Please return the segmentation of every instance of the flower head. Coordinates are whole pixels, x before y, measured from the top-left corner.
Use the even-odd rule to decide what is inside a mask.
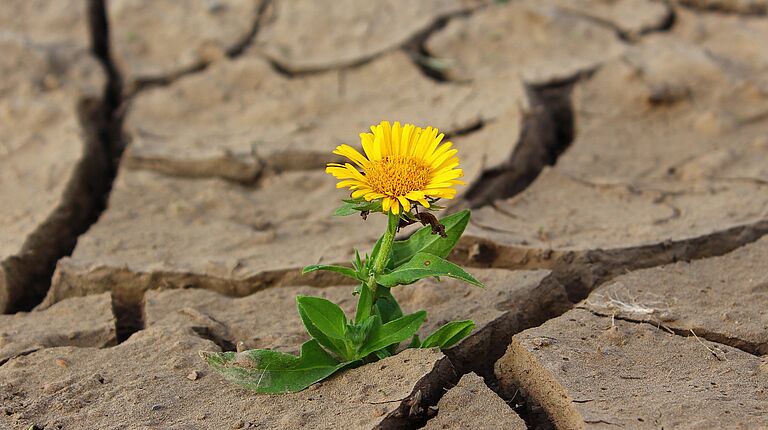
[[[459,161],[451,142],[441,143],[444,135],[435,128],[429,126],[425,129],[409,124],[402,126],[396,121],[393,126],[387,121],[382,121],[379,125],[371,126],[372,133],[361,133],[360,137],[365,156],[347,144],[339,145],[333,153],[350,159],[354,164],[329,163],[326,172],[339,179],[337,188],[349,188],[352,192],[352,198],[363,198],[367,201],[381,199],[382,211],[399,215],[401,206],[403,212],[409,212],[414,201],[426,208],[430,206],[429,199],[454,198],[457,191],[452,187],[465,184],[457,178],[463,177],[463,170],[457,168]]]

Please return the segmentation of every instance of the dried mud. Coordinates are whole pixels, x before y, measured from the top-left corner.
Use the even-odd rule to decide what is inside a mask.
[[[272,0],[160,1],[131,0],[15,1],[0,12],[3,80],[0,92],[0,308],[11,315],[0,315],[0,427],[32,429],[127,428],[166,429],[259,428],[449,429],[454,428],[759,428],[768,426],[768,323],[762,310],[768,306],[767,244],[768,220],[768,20],[763,0],[573,0],[514,1],[460,0],[360,2]],[[451,280],[426,280],[394,292],[406,311],[428,310],[423,335],[452,319],[475,319],[477,330],[447,351],[413,350],[335,376],[298,394],[261,397],[233,386],[206,368],[196,352],[264,347],[293,352],[307,338],[293,306],[296,293],[323,296],[353,311],[349,282],[331,275],[299,276],[299,267],[315,263],[343,263],[375,242],[383,220],[329,217],[342,194],[322,170],[332,149],[383,118],[438,126],[459,149],[467,184],[446,211],[473,208],[471,224],[451,259],[468,266],[489,288],[480,291]]]

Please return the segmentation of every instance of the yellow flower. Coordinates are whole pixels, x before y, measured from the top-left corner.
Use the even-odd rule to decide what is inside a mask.
[[[396,121],[393,126],[387,121],[382,121],[378,126],[371,126],[372,133],[361,133],[360,137],[365,156],[347,144],[339,145],[333,153],[346,157],[357,165],[347,164],[329,163],[325,171],[339,179],[337,188],[349,187],[353,198],[363,197],[367,201],[381,199],[383,211],[400,214],[400,206],[405,213],[411,210],[411,202],[417,202],[426,208],[430,207],[427,198],[442,198],[451,199],[455,197],[456,191],[452,186],[465,184],[457,178],[463,177],[463,170],[456,168],[460,163],[451,142],[440,144],[444,136],[435,128],[429,127],[425,129],[409,124],[402,126]]]

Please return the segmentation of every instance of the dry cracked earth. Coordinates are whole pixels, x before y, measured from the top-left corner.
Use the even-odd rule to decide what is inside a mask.
[[[186,0],[4,0],[0,16],[0,310],[0,428],[15,429],[643,429],[768,429],[768,4],[767,0]],[[292,301],[298,293],[332,298],[352,310],[351,286],[332,276],[299,277],[303,264],[347,262],[354,246],[370,246],[382,228],[381,219],[339,219],[328,216],[342,195],[322,170],[335,144],[356,142],[357,133],[381,118],[433,125],[445,131],[459,148],[468,184],[448,209],[474,208],[471,222],[452,259],[467,266],[488,286],[483,292],[451,281],[424,281],[395,292],[406,310],[428,310],[427,332],[451,319],[475,319],[477,331],[449,351],[413,350],[337,375],[300,393],[278,396],[254,395],[209,372],[196,352],[262,347],[294,352],[306,338]]]

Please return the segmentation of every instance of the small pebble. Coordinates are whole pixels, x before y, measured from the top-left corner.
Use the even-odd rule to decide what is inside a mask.
[[[151,406],[151,410],[153,411],[157,411],[163,408],[163,406],[159,404],[155,404]]]
[[[197,415],[196,419],[199,420],[205,420],[207,417],[207,415],[203,413],[204,414],[201,414]]]
[[[186,375],[186,378],[192,381],[198,380],[199,374],[197,371],[191,371],[190,373]]]
[[[65,359],[59,358],[54,362],[60,367],[61,367],[65,368],[69,366],[69,364]]]
[[[239,429],[243,428],[245,424],[243,420],[239,420],[232,424],[231,428],[234,429]]]

